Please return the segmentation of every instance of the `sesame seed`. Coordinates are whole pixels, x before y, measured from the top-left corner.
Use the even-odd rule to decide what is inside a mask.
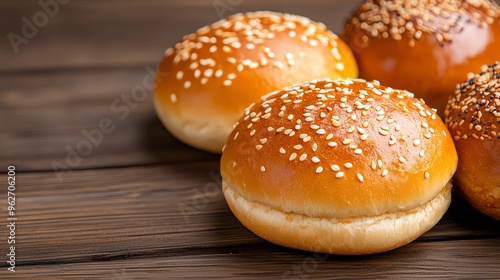
[[[173,54],[174,53],[174,49],[170,47],[171,48],[166,49],[164,53],[165,56],[169,56]]]
[[[384,177],[388,174],[388,170],[386,169],[384,169],[381,174],[382,177]]]
[[[300,145],[296,145],[295,144],[294,149],[299,150],[303,148],[302,145],[298,144]]]
[[[312,148],[313,151],[316,152],[318,148],[318,147],[317,143],[313,143]]]
[[[178,71],[176,75],[176,79],[179,80],[183,78],[184,73],[182,71]]]
[[[429,171],[428,173],[427,170],[424,174],[424,178],[427,179],[430,177]]]
[[[303,161],[307,159],[307,154],[302,154],[299,158],[300,161]]]
[[[341,178],[344,177],[344,172],[340,171],[338,172],[337,172],[335,177],[337,178]]]
[[[424,154],[424,150],[421,150],[419,153],[420,158],[421,157],[424,157],[425,153]]]
[[[418,139],[414,139],[413,144],[415,146],[417,146],[422,142]]]
[[[320,128],[318,125],[314,124],[310,126],[311,129],[316,130]]]
[[[345,138],[347,139],[344,139],[342,143],[345,145],[351,144],[353,140],[349,138]]]
[[[292,153],[289,158],[289,162],[290,161],[294,160],[297,156],[297,154],[296,153]]]
[[[316,163],[320,162],[320,159],[319,158],[314,156],[314,157],[311,158],[312,162]]]
[[[345,167],[349,169],[353,167],[352,163],[348,162],[344,164]]]
[[[308,137],[303,138],[303,142],[305,143],[310,141],[312,138],[310,136],[306,136]]]
[[[264,172],[266,171],[266,168],[263,166],[261,166],[260,169],[263,173]]]
[[[357,173],[357,177],[359,181],[363,182],[364,180],[363,176],[359,173]]]
[[[402,163],[406,162],[406,158],[402,157],[399,157],[399,161]]]
[[[257,145],[255,146],[256,150],[261,150],[263,146],[261,145]]]
[[[177,101],[177,97],[175,93],[171,93],[170,98],[172,103],[176,103]]]
[[[316,174],[317,172],[318,174],[322,172],[323,171],[323,167],[322,166],[318,166],[316,170]]]
[[[364,134],[360,136],[360,138],[363,142],[364,141],[368,138],[369,134]]]
[[[354,151],[354,155],[355,154],[359,155],[362,154],[362,150],[358,148],[359,149],[355,149]]]
[[[254,129],[250,132],[250,136],[253,136],[255,134],[256,130]]]
[[[381,129],[377,132],[380,132],[378,133],[384,136],[388,135],[388,132],[385,130]]]
[[[332,138],[333,138],[334,135],[332,133],[328,134],[328,136],[324,139],[329,140]]]
[[[209,68],[204,71],[204,76],[210,78],[212,75],[214,71],[212,70],[214,69]]]
[[[230,44],[230,46],[236,49],[237,49],[241,47],[241,43],[239,42],[234,42]]]
[[[285,154],[286,152],[287,151],[283,148],[280,148],[279,151],[281,154]]]
[[[187,89],[191,86],[191,82],[190,81],[186,81],[184,84],[184,88]]]
[[[320,129],[316,131],[316,133],[321,135],[326,134],[326,131],[324,129]]]
[[[337,143],[335,142],[328,142],[328,146],[332,147],[336,147],[337,145]]]
[[[230,80],[224,80],[223,85],[226,86],[230,86],[232,83],[232,81]]]

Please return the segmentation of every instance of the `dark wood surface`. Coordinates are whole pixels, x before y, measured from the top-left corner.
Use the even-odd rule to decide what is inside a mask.
[[[23,16],[30,20],[41,8],[36,1],[0,1],[0,218],[0,278],[41,279],[115,279],[228,278],[362,278],[455,277],[500,279],[500,223],[478,213],[456,194],[450,210],[434,228],[409,245],[386,253],[359,257],[333,256],[293,250],[268,243],[245,229],[230,212],[220,192],[219,156],[194,149],[179,142],[162,127],[153,110],[150,90],[145,98],[127,106],[120,100],[148,76],[162,57],[163,51],[182,36],[231,13],[259,10],[271,10],[300,14],[324,23],[335,32],[340,32],[345,15],[360,1],[320,0],[299,1],[238,0],[144,1],[73,1],[59,6],[59,11],[25,44],[20,44],[16,55],[7,37],[8,32],[22,34]],[[15,165],[17,182],[16,273],[7,272],[7,165]],[[103,134],[103,141],[79,160],[67,155],[85,139],[84,132],[96,129],[104,118],[114,126],[113,132]],[[128,113],[114,111],[113,104],[125,105]],[[65,166],[64,170],[54,172],[54,166]],[[216,12],[225,3],[227,10]]]

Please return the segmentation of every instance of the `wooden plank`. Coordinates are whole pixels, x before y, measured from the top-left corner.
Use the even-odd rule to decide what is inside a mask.
[[[59,7],[59,11],[47,21],[46,25],[40,27],[34,36],[18,46],[19,51],[16,55],[7,35],[11,32],[23,37],[22,29],[25,24],[22,20],[23,16],[31,21],[35,13],[41,10],[36,0],[28,1],[0,1],[0,11],[3,11],[0,21],[0,34],[6,34],[0,38],[0,71],[9,70],[88,67],[96,67],[106,65],[124,66],[157,63],[162,56],[164,50],[179,40],[183,35],[193,32],[198,28],[216,21],[233,13],[248,11],[269,10],[299,14],[323,22],[338,33],[350,9],[356,5],[356,1],[329,0],[291,1],[280,0],[276,1],[259,0],[251,1],[230,1],[226,0],[208,1],[199,0],[183,1],[141,1],[125,0],[120,2],[84,1],[73,0]]]
[[[63,182],[59,182],[53,174],[44,172],[18,173],[17,203],[18,229],[20,264],[40,264],[58,262],[81,262],[93,260],[110,260],[124,257],[162,254],[167,255],[177,252],[186,252],[203,248],[216,251],[225,247],[244,247],[248,244],[263,246],[268,244],[244,228],[230,212],[221,193],[218,178],[219,162],[215,160],[206,162],[109,169],[81,170],[67,174]],[[415,242],[421,244],[430,243],[439,244],[454,240],[483,239],[493,247],[500,238],[500,224],[475,212],[462,200],[456,199],[450,211],[438,225]],[[0,236],[7,236],[6,227],[0,227]],[[6,204],[0,204],[0,211],[6,212]],[[1,182],[6,181],[5,174],[0,177]]]
[[[155,67],[141,67],[136,69],[91,71],[72,71],[65,73],[18,75],[9,75],[0,77],[1,90],[0,101],[0,157],[24,171],[45,170],[52,170],[54,161],[70,169],[97,168],[112,166],[124,166],[193,160],[216,159],[217,155],[191,148],[177,140],[165,129],[155,115],[150,88]],[[108,120],[112,129],[101,129],[100,125],[103,120]]]
[[[70,264],[33,265],[19,266],[16,275],[30,278],[42,275],[48,279],[63,277],[67,279],[101,279],[105,275],[107,279],[197,279],[201,278],[274,279],[323,279],[340,278],[373,279],[390,278],[405,279],[418,277],[435,279],[440,278],[496,279],[500,274],[500,266],[497,265],[500,257],[500,240],[471,240],[412,244],[388,253],[357,257],[350,257],[316,254],[286,249],[281,247],[267,244],[257,245],[251,243],[236,247],[221,248],[215,252],[211,249],[207,249],[179,254],[164,254],[160,252],[152,258],[139,258],[131,257],[119,260],[103,262],[89,262]]]

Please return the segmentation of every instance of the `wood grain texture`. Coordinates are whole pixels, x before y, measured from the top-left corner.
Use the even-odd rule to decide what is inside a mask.
[[[413,244],[385,254],[357,257],[345,257],[296,251],[269,244],[250,244],[244,248],[232,247],[220,248],[216,251],[206,248],[177,255],[157,253],[149,258],[128,257],[123,259],[101,262],[94,261],[64,265],[64,278],[69,279],[101,279],[105,274],[107,279],[195,279],[199,278],[264,279],[315,279],[350,278],[375,279],[388,278],[407,279],[411,278],[444,279],[466,278],[471,279],[497,279],[500,274],[500,267],[487,264],[493,261],[497,261],[500,254],[500,240],[490,241],[484,240],[450,241],[438,246],[433,243]],[[41,275],[45,278],[61,277],[61,265],[51,264],[49,265],[25,266],[22,275],[28,277],[36,277]],[[426,260],[424,265],[421,260]]]
[[[27,43],[19,46],[20,53],[15,54],[7,38],[9,32],[21,32],[23,17],[31,18],[40,8],[37,0],[0,2],[0,91],[0,214],[0,275],[0,279],[146,279],[241,278],[245,279],[400,278],[420,277],[439,278],[471,278],[494,279],[500,276],[500,223],[480,214],[455,193],[450,209],[436,226],[411,244],[387,253],[360,257],[330,256],[294,250],[268,243],[244,228],[229,210],[221,194],[219,172],[219,156],[194,149],[178,141],[164,129],[153,111],[150,87],[152,71],[166,49],[186,33],[219,19],[214,3],[239,3],[222,12],[223,16],[242,11],[271,10],[300,14],[322,22],[338,33],[347,14],[359,1],[333,0],[288,1],[246,0],[132,1],[71,0]],[[5,256],[7,251],[5,219],[7,211],[5,182],[7,165],[15,165],[17,171],[17,274],[8,273]],[[91,151],[77,159],[70,153],[90,141],[86,134],[95,132],[103,120],[108,120],[114,128],[91,146]],[[132,99],[132,92],[142,86],[144,95]],[[67,168],[54,172],[54,162]]]
[[[59,163],[70,169],[95,168],[123,166],[192,160],[215,159],[216,155],[193,149],[185,145],[171,136],[158,120],[153,109],[151,90],[153,65],[137,69],[117,69],[101,71],[75,71],[68,73],[36,74],[26,75],[7,75],[0,78],[1,89],[0,100],[0,138],[2,142],[0,146],[0,158],[8,159],[9,163],[24,171],[51,171],[53,162]],[[114,129],[107,133],[99,128],[103,119],[109,120]],[[102,135],[102,141],[96,141],[101,138],[95,134],[98,129]],[[86,142],[91,144],[90,151],[84,147]],[[92,143],[89,139],[97,139]]]
[[[19,173],[18,209],[19,223],[18,235],[21,243],[19,253],[22,257],[20,264],[40,264],[56,262],[78,262],[96,260],[110,260],[127,256],[146,256],[159,253],[165,254],[210,248],[217,251],[219,247],[229,247],[246,248],[249,244],[263,246],[265,242],[244,228],[234,217],[225,203],[220,188],[219,161],[214,160],[203,162],[124,168],[85,170],[75,171],[67,175],[62,183],[48,172]],[[455,196],[456,201],[440,223],[430,231],[418,239],[415,243],[434,243],[436,247],[452,240],[484,239],[486,244],[493,246],[500,236],[500,224],[479,214],[459,198]],[[5,181],[5,174],[0,180]]]
[[[48,21],[28,43],[19,45],[19,53],[15,54],[11,45],[4,35],[0,40],[0,70],[45,69],[65,68],[139,65],[158,62],[165,49],[180,39],[183,35],[193,32],[198,28],[216,21],[233,13],[249,11],[268,10],[299,14],[324,23],[336,32],[340,32],[342,24],[347,14],[359,1],[323,0],[311,0],[307,1],[295,0],[290,1],[282,0],[273,1],[261,0],[232,0],[146,1],[123,0],[119,3],[111,1],[85,1],[73,0],[65,5],[61,5],[58,13]],[[18,4],[2,4],[0,22],[0,34],[7,34],[11,31],[22,36],[23,17],[30,19],[40,8],[35,0],[31,0]]]

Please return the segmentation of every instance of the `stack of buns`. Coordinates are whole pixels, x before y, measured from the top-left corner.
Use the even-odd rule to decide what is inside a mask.
[[[288,247],[319,252],[355,255],[382,252],[405,245],[429,230],[441,219],[451,202],[452,178],[458,168],[456,180],[464,195],[475,207],[500,220],[500,184],[496,175],[500,172],[498,140],[500,136],[499,64],[483,68],[475,77],[469,73],[494,58],[500,46],[500,10],[496,4],[485,0],[443,1],[383,1],[367,0],[347,19],[341,39],[321,24],[300,16],[270,12],[258,12],[238,14],[201,28],[167,49],[158,70],[162,76],[155,89],[155,109],[164,126],[177,138],[194,147],[211,152],[222,153],[221,168],[224,195],[231,210],[245,227],[268,241]],[[464,80],[470,74],[469,81],[458,86],[450,98],[446,112],[446,124],[441,120],[447,100],[458,82]]]

